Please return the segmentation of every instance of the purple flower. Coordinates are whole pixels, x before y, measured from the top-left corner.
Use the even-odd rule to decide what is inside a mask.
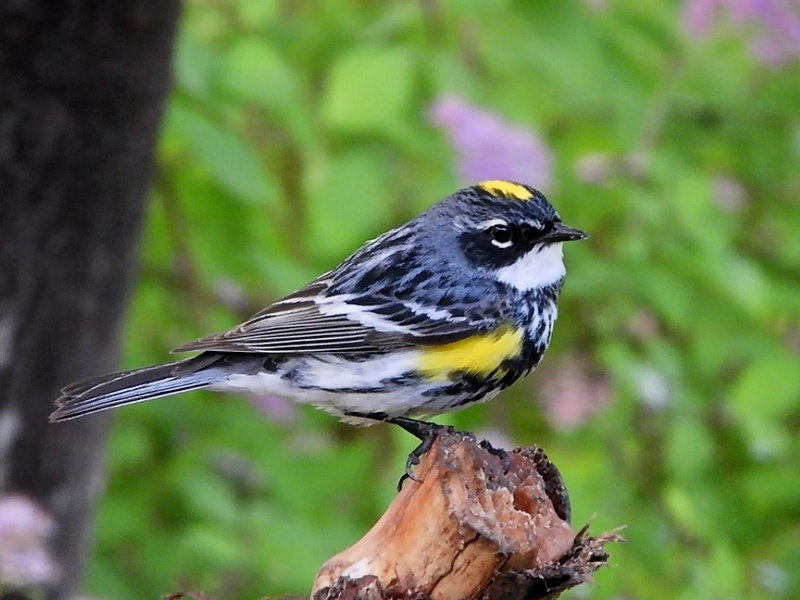
[[[591,10],[594,12],[598,12],[603,11],[607,9],[607,0],[584,0],[584,4]]]
[[[3,586],[24,587],[43,584],[54,581],[58,576],[58,569],[51,557],[47,543],[55,528],[55,524],[51,516],[33,501],[22,495],[7,495],[0,498],[0,590]]]
[[[250,398],[252,403],[261,414],[270,421],[281,424],[291,423],[297,419],[297,408],[292,402],[282,397],[267,395],[252,395]]]
[[[751,25],[756,26],[759,30],[751,42],[751,51],[761,62],[778,66],[793,57],[800,57],[800,0],[687,0],[684,6],[684,21],[688,31],[692,35],[703,37],[709,35],[716,25],[721,13],[726,13],[731,23],[740,28]]]
[[[593,417],[611,404],[614,393],[610,381],[587,357],[577,354],[569,354],[554,362],[550,362],[539,374],[537,382],[540,399],[547,419],[554,428],[563,431],[567,431],[585,424]]]
[[[544,191],[551,187],[553,160],[550,150],[540,138],[527,128],[510,124],[493,113],[470,104],[457,96],[445,95],[436,99],[429,110],[429,118],[432,124],[444,131],[450,144],[457,154],[459,176],[463,184],[471,184],[479,181],[501,179],[526,183]]]

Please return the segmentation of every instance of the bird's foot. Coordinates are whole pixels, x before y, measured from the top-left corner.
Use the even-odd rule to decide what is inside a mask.
[[[386,422],[399,426],[408,432],[420,439],[421,443],[409,454],[406,461],[405,472],[398,481],[397,488],[400,491],[405,480],[408,479],[421,484],[421,480],[415,477],[413,473],[414,467],[419,464],[421,459],[431,448],[438,435],[442,430],[453,431],[452,427],[424,421],[412,419],[405,417],[396,417],[394,418],[386,419]]]
[[[452,427],[406,417],[389,417],[384,413],[363,413],[349,412],[346,416],[362,419],[370,419],[397,425],[421,440],[420,444],[408,455],[405,467],[405,472],[398,481],[397,488],[399,492],[404,482],[408,479],[418,483],[423,482],[412,474],[414,467],[419,464],[421,459],[431,448],[439,433],[443,430],[453,432]]]

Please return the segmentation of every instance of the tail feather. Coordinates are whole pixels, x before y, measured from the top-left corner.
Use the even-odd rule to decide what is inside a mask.
[[[197,361],[198,357],[179,362],[136,369],[95,377],[72,384],[64,388],[56,402],[56,409],[50,416],[50,422],[63,421],[120,406],[158,398],[207,387],[220,379],[222,373],[220,369],[200,363],[196,369],[185,369],[189,361]]]
[[[113,380],[121,380],[127,376],[150,368],[143,369],[141,368],[117,372],[110,374],[105,374],[77,381],[70,384],[64,387],[60,390],[61,396],[57,401],[58,404],[63,398],[77,396],[103,383],[109,382]]]

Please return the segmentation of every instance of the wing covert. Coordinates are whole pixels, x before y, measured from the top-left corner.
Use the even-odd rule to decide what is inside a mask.
[[[328,353],[372,353],[423,345],[427,346],[451,343],[491,329],[499,323],[498,319],[481,318],[477,322],[462,315],[454,315],[448,309],[423,306],[416,303],[374,294],[368,295],[339,294],[334,296],[325,295],[331,281],[324,276],[307,286],[267,307],[242,324],[228,331],[185,344],[172,351],[176,353],[200,351],[283,354]]]

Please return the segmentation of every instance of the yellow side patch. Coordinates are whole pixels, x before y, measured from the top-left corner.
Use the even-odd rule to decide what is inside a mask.
[[[522,330],[513,330],[509,327],[503,327],[491,333],[472,337],[467,339],[437,347],[425,349],[419,360],[418,370],[436,380],[445,380],[453,371],[462,371],[477,375],[488,375],[496,370],[504,361],[518,356],[521,352],[523,334]]]
[[[532,193],[523,186],[515,183],[501,180],[495,180],[493,181],[485,181],[478,184],[479,187],[493,196],[502,196],[507,198],[511,198],[519,200],[528,200],[532,198]]]

